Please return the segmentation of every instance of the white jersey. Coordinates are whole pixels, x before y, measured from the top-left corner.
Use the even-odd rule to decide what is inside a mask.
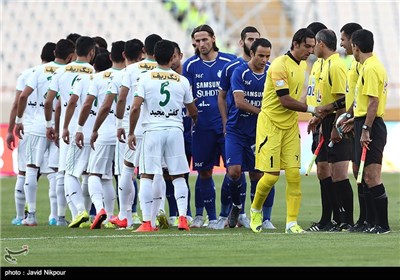
[[[169,127],[177,127],[183,131],[182,108],[184,104],[188,104],[193,102],[193,98],[189,82],[184,76],[178,74],[171,69],[165,70],[160,68],[156,68],[152,70],[141,74],[134,95],[144,98],[142,109],[142,125],[145,133],[147,131],[160,130]]]
[[[65,109],[68,103],[70,97],[71,89],[73,85],[77,79],[79,75],[84,75],[93,74],[94,70],[93,66],[86,62],[79,62],[75,61],[70,63],[65,66],[58,68],[54,74],[50,83],[49,89],[55,91],[61,100],[61,105],[60,128],[60,137],[62,134],[63,126],[65,118]],[[70,132],[75,132],[77,124],[78,113],[75,113],[80,111],[80,107],[77,106],[75,112],[71,120],[68,128]]]
[[[37,104],[34,113],[31,134],[43,137],[47,136],[46,135],[46,122],[44,112],[44,104],[47,94],[47,92],[51,78],[53,74],[58,68],[64,66],[55,62],[50,62],[48,63],[39,65],[35,67],[32,74],[30,75],[26,84],[28,86],[34,90],[30,96],[34,97]],[[56,100],[53,100],[53,108],[55,108]],[[52,118],[54,124],[54,114]]]
[[[88,75],[84,74],[78,76],[75,81],[71,89],[70,95],[77,95],[78,99],[75,111],[69,125],[69,132],[75,135],[76,129],[78,122],[79,115],[88,93],[89,89],[94,77],[94,74]],[[97,113],[97,102],[95,101],[90,110],[88,118],[84,124],[82,132],[84,136],[84,144],[88,145],[90,143],[90,139],[91,133],[93,128]]]
[[[109,84],[114,78],[113,73],[120,73],[122,69],[110,68],[94,75],[89,88],[88,94],[95,96],[96,98],[94,106],[91,108],[95,107],[96,113],[97,114],[99,108],[103,103],[108,90]],[[104,145],[115,145],[116,135],[116,119],[114,114],[115,112],[115,104],[114,101],[109,113],[104,121],[100,127],[98,131],[98,139],[95,141],[99,144]]]
[[[35,97],[36,92],[35,91],[28,97],[27,101],[27,105],[24,112],[23,117],[24,133],[28,134],[31,132],[32,128],[34,111],[35,111],[37,104],[36,99],[36,95]],[[27,81],[28,80],[30,75],[32,74],[35,67],[32,67],[21,72],[17,79],[16,91],[21,91],[21,92],[25,89]]]
[[[130,130],[129,129],[129,122],[130,108],[132,104],[134,91],[138,81],[140,74],[153,69],[157,67],[156,61],[148,59],[143,60],[132,64],[126,67],[126,70],[123,76],[122,82],[122,86],[129,88],[129,92],[126,101],[126,108],[123,120],[123,126],[126,131]],[[141,137],[143,134],[143,129],[141,124],[142,122],[142,116],[140,116],[134,132],[136,137]]]

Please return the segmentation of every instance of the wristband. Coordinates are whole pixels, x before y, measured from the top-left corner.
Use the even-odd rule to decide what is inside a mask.
[[[315,107],[311,105],[308,105],[307,107],[307,111],[305,111],[314,115],[315,113]]]
[[[53,127],[51,119],[50,121],[46,121],[46,128],[52,128]]]
[[[83,126],[79,125],[78,124],[76,131],[76,133],[82,133],[83,131]]]
[[[118,119],[117,117],[116,122],[117,129],[119,129],[123,127],[123,119]]]
[[[17,116],[16,115],[15,124],[21,124],[23,121],[23,117],[20,118]]]

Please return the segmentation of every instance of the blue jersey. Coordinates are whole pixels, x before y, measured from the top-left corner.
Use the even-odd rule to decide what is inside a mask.
[[[249,68],[248,63],[238,66],[235,70],[231,78],[231,88],[230,92],[231,96],[231,100],[234,101],[233,95],[235,91],[239,91],[244,92],[245,100],[257,108],[261,108],[261,103],[266,77],[266,75],[269,65],[265,67],[264,73],[260,74],[255,73]],[[245,135],[248,137],[255,137],[256,131],[257,115],[240,110],[236,107],[232,101],[233,104],[229,109],[228,114],[228,118],[225,131],[240,135]]]
[[[218,107],[218,93],[222,71],[225,64],[237,57],[235,55],[219,52],[217,58],[213,61],[205,61],[196,55],[186,60],[183,66],[183,70],[182,75],[188,79],[191,85],[194,98],[197,98],[196,105],[198,109],[198,118],[196,128],[204,130],[213,129],[222,131],[222,122]]]
[[[243,59],[243,57],[239,57],[227,63],[223,68],[220,83],[220,89],[226,92],[226,98],[227,110],[228,112],[231,105],[232,107],[232,94],[229,94],[229,93],[231,89],[231,78],[234,71],[237,67],[248,62]]]

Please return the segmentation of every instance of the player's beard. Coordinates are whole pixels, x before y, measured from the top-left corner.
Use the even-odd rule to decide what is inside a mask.
[[[250,53],[250,47],[249,49],[245,43],[243,46],[243,50],[245,54],[249,57],[251,56]]]

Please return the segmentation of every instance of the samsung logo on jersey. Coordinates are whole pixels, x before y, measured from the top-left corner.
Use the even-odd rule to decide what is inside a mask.
[[[262,97],[263,93],[264,92],[256,92],[250,91],[246,91],[245,94],[247,97]]]
[[[220,82],[218,81],[212,81],[208,82],[198,82],[196,83],[196,87],[197,89],[204,88],[218,88],[220,84]]]
[[[214,90],[198,90],[196,94],[196,97],[199,98],[204,97],[208,97],[217,96],[219,91],[216,89]]]

